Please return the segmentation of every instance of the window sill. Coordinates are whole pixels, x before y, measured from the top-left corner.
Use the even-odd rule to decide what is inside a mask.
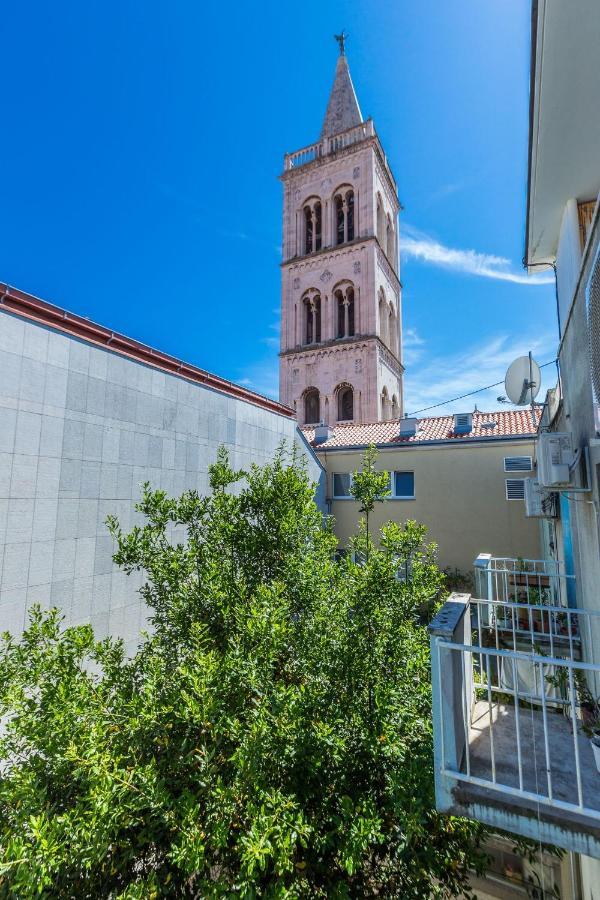
[[[384,499],[387,501],[412,501],[416,500],[416,496],[408,497],[401,497],[389,496]],[[339,501],[344,500],[348,500],[357,502],[354,497],[350,496],[333,496],[332,500]]]

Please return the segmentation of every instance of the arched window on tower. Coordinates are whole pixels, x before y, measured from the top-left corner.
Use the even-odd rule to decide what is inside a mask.
[[[310,291],[303,297],[304,313],[304,342],[306,345],[321,342],[321,299],[318,291]]]
[[[353,389],[351,385],[345,384],[339,386],[337,392],[337,397],[338,413],[337,417],[338,421],[352,421],[354,417],[354,402]]]
[[[313,236],[313,230],[312,211],[309,205],[304,207],[305,227],[305,245],[304,252],[307,254],[312,252]]]
[[[337,337],[342,338],[354,336],[355,332],[354,318],[354,289],[351,284],[342,285],[334,291],[334,297],[336,301],[337,309]]]
[[[400,415],[399,405],[395,393],[392,397],[392,419],[398,419]]]
[[[389,340],[389,319],[388,306],[383,289],[381,287],[379,294],[379,332],[380,338],[387,347]]]
[[[307,202],[304,207],[304,253],[309,254],[321,249],[322,243],[322,208],[320,200],[315,198]]]
[[[318,424],[320,421],[320,399],[318,390],[315,388],[308,388],[304,395],[304,424]]]
[[[335,219],[335,243],[338,245],[354,239],[355,225],[354,191],[350,188],[340,188],[334,195],[334,200],[333,204]]]
[[[354,238],[354,217],[354,193],[352,190],[347,192],[346,199],[347,208],[346,212],[347,222],[347,240],[351,242]]]
[[[385,248],[384,237],[384,215],[383,202],[380,194],[378,192],[377,196],[377,200],[376,223],[377,237],[382,248]]]
[[[390,418],[391,410],[391,406],[388,392],[385,386],[382,391],[381,400],[381,416],[383,421],[388,421]]]
[[[389,346],[392,352],[397,356],[399,351],[399,346],[398,321],[394,307],[390,303],[389,332]]]
[[[388,260],[394,264],[395,250],[395,243],[394,228],[389,214],[387,218],[386,234],[387,254]]]

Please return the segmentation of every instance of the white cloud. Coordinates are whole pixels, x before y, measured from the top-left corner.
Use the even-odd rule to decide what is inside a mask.
[[[269,397],[273,399],[278,399],[279,393],[279,368],[277,356],[273,356],[249,365],[246,369],[244,377],[237,380],[238,383],[258,393]]]
[[[442,356],[428,356],[423,364],[408,370],[405,379],[405,410],[408,414],[501,381],[498,386],[458,401],[449,402],[422,415],[444,415],[455,412],[471,411],[476,403],[480,410],[487,411],[503,408],[508,409],[497,401],[497,397],[504,394],[503,380],[508,367],[515,358],[531,351],[539,363],[546,363],[554,357],[556,349],[556,339],[550,335],[517,339],[513,336],[504,334],[489,337],[484,342],[457,353],[446,353]],[[556,383],[556,370],[554,366],[548,366],[542,369],[543,381],[538,400],[543,400],[546,390]]]
[[[409,328],[404,329],[402,337],[403,355],[403,361],[405,366],[413,366],[422,358],[425,351],[425,341],[420,337],[415,328]]]
[[[417,259],[429,264],[472,275],[530,286],[552,284],[554,280],[553,275],[541,275],[531,276],[511,270],[511,261],[503,257],[481,253],[471,249],[465,250],[450,248],[440,243],[430,236],[413,228],[409,225],[404,225],[400,241],[401,254],[405,257]]]
[[[269,355],[250,363],[243,372],[243,377],[237,379],[239,383],[261,394],[277,399],[279,395],[279,362],[277,354],[280,344],[280,309],[273,309],[272,313],[276,317],[268,326],[268,330],[274,332],[259,339],[260,343],[266,345],[270,351]]]
[[[419,346],[424,345],[425,341],[419,336],[415,328],[409,327],[404,330],[403,335],[403,346]]]
[[[260,342],[266,345],[271,349],[279,351],[280,342],[280,331],[281,327],[280,312],[277,308],[271,311],[276,318],[269,324],[268,328],[273,334],[260,338]]]

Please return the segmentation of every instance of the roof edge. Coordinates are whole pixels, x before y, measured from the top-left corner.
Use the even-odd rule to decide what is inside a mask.
[[[311,443],[310,445],[315,453],[336,452],[344,452],[362,450],[369,447],[373,443],[378,450],[388,450],[424,448],[434,446],[456,446],[457,444],[470,445],[476,444],[503,443],[519,441],[534,441],[537,437],[537,433],[532,432],[513,435],[481,436],[469,438],[435,439],[419,441],[391,442],[366,442],[361,444],[328,446],[324,444],[315,446]]]
[[[263,408],[291,419],[295,418],[294,410],[278,402],[162,352],[83,317],[76,315],[27,293],[0,282],[0,309],[70,335],[84,341],[152,367],[202,385],[206,387]]]
[[[531,46],[530,69],[529,124],[528,147],[527,178],[525,237],[523,264],[524,268],[529,269],[529,245],[530,229],[532,174],[534,113],[535,105],[535,74],[536,68],[539,0],[532,0],[530,25],[531,31],[530,38]]]

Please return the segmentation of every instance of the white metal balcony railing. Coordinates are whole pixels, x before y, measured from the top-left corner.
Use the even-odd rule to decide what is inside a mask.
[[[475,584],[476,597],[500,601],[508,601],[562,606],[575,605],[575,576],[566,574],[563,563],[553,560],[544,560],[523,558],[494,557],[489,554],[480,554],[474,562]]]
[[[465,814],[476,807],[473,817],[494,825],[519,831],[515,823],[522,813],[522,833],[600,857],[600,746],[597,765],[591,738],[595,727],[600,728],[600,664],[594,649],[600,646],[600,612],[578,609],[554,601],[566,595],[566,578],[559,566],[530,566],[527,574],[541,578],[535,588],[523,582],[523,560],[516,571],[506,559],[504,569],[495,562],[485,567],[485,599],[473,599],[468,595],[453,595],[431,625],[432,677],[436,763],[436,795],[439,808]],[[568,823],[579,835],[577,845],[563,835]],[[530,602],[503,598],[527,591]]]
[[[476,597],[490,601],[497,605],[489,607],[473,600],[472,612],[476,613],[472,627],[479,627],[479,643],[482,637],[481,628],[490,625],[494,628],[497,648],[499,633],[512,632],[512,650],[533,649],[532,639],[554,656],[555,644],[560,647],[567,641],[572,655],[581,651],[581,636],[576,615],[570,602],[575,600],[575,577],[565,573],[563,564],[553,560],[523,559],[493,557],[488,554],[481,554],[474,563]],[[586,634],[587,639],[591,640],[591,634]]]
[[[308,164],[314,160],[331,154],[365,139],[375,136],[375,130],[372,120],[368,120],[337,135],[330,137],[326,137],[321,140],[293,153],[285,155],[284,167],[286,171]]]

